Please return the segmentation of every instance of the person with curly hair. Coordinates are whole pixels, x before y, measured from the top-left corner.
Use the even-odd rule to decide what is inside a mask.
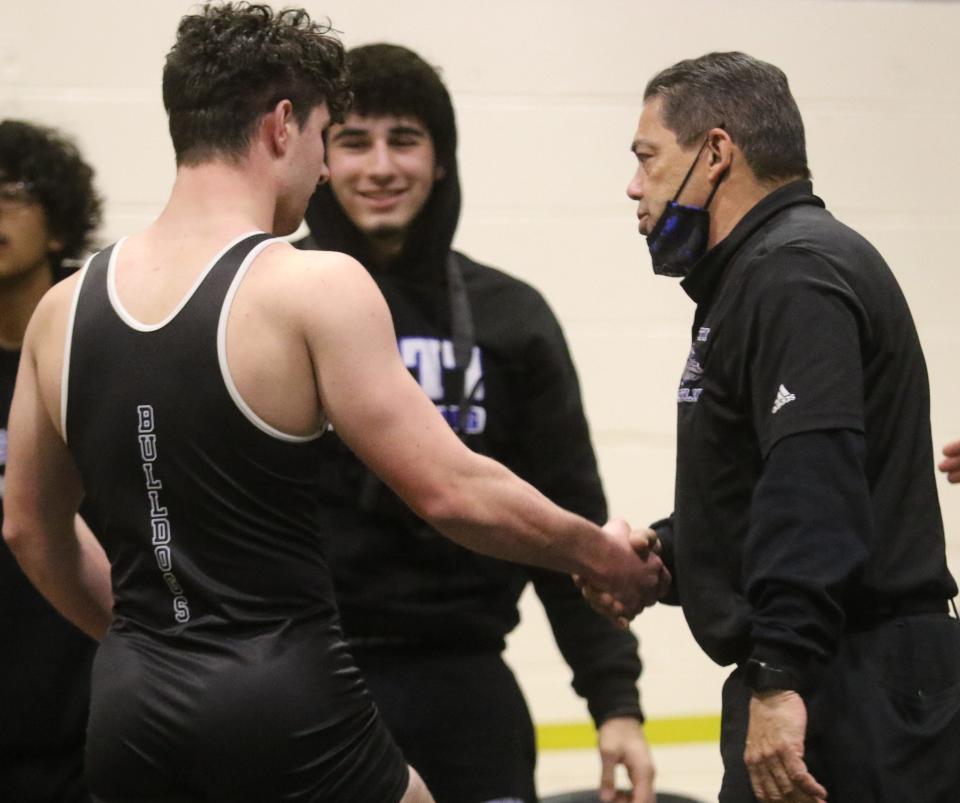
[[[0,799],[79,803],[90,800],[82,781],[84,733],[89,697],[89,675],[96,643],[56,612],[25,577],[8,549],[0,543],[0,635],[6,650],[0,669]],[[8,417],[26,324],[43,294],[68,272],[67,265],[85,254],[101,218],[101,201],[93,186],[93,171],[70,140],[57,131],[25,121],[0,120],[0,520],[2,524]]]
[[[431,803],[432,797],[390,738],[344,640],[319,532],[319,440],[329,425],[415,511],[450,539],[487,554],[579,575],[621,599],[624,617],[655,601],[666,580],[659,557],[640,557],[630,548],[630,526],[619,520],[602,527],[556,506],[497,462],[473,453],[459,440],[402,364],[386,302],[361,264],[341,253],[299,251],[281,238],[297,229],[316,186],[327,179],[324,137],[332,121],[343,119],[350,97],[341,42],[300,8],[275,12],[263,5],[225,2],[184,17],[164,68],[163,91],[178,168],[168,204],[149,226],[94,255],[81,277],[70,277],[43,298],[28,328],[12,411],[4,537],[29,577],[57,608],[100,642],[93,672],[85,776],[97,803],[243,803],[363,801]],[[70,526],[81,499],[96,540]]]

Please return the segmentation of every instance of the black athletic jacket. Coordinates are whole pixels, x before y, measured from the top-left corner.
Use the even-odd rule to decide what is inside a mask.
[[[402,355],[413,374],[471,448],[499,460],[559,504],[599,523],[606,518],[606,505],[580,397],[576,374],[559,324],[541,295],[527,284],[457,253],[453,279],[448,280],[452,241],[459,214],[460,195],[456,164],[451,164],[413,226],[403,253],[387,270],[371,270],[391,309]],[[323,532],[346,634],[358,642],[424,644],[455,649],[503,649],[505,635],[518,624],[517,600],[530,579],[544,605],[561,652],[574,673],[573,687],[586,700],[597,724],[614,715],[640,715],[636,684],[641,668],[634,636],[618,630],[588,608],[568,577],[476,555],[441,536],[416,516],[385,486],[376,480],[332,432],[322,440],[325,475],[322,498]],[[315,194],[306,216],[312,233],[300,246],[342,251],[371,266],[362,237],[346,217],[326,186]],[[469,313],[455,312],[448,285],[461,275]],[[472,319],[472,337],[463,337],[463,318]],[[454,339],[469,359],[457,359]]]
[[[909,309],[889,266],[865,239],[833,218],[805,180],[782,186],[762,200],[693,269],[682,285],[697,305],[690,352],[678,394],[678,446],[675,514],[657,525],[674,578],[673,601],[679,600],[696,639],[716,663],[727,664],[753,657],[792,671],[806,687],[815,685],[820,666],[831,657],[842,634],[900,613],[942,610],[958,588],[946,566],[944,536],[934,476],[927,373],[921,347]]]

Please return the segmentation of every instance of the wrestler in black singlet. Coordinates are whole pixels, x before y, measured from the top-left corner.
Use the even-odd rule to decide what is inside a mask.
[[[227,245],[177,311],[159,325],[141,325],[120,307],[113,278],[119,243],[93,257],[81,282],[66,355],[64,429],[86,489],[85,512],[111,560],[115,618],[95,660],[87,750],[87,775],[92,794],[104,801],[176,800],[233,803],[287,801],[398,801],[408,785],[408,768],[380,720],[341,637],[329,575],[317,535],[317,439],[285,435],[259,419],[238,396],[226,369],[225,330],[230,301],[249,264],[272,239],[255,233]]]

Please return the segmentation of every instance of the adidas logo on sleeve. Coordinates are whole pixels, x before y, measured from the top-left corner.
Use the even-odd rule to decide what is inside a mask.
[[[785,405],[795,400],[796,396],[792,393],[782,384],[779,387],[771,412],[775,414]]]

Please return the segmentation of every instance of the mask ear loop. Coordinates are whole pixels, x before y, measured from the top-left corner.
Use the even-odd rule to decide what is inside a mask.
[[[672,200],[672,203],[676,203],[688,182],[702,154],[704,149],[710,140],[708,136],[703,142],[698,150],[696,155],[675,195]]]
[[[676,203],[688,182],[702,154],[704,149],[709,144],[709,133],[701,145],[681,184],[671,202]],[[719,180],[712,189],[702,209],[707,209],[719,187]],[[723,122],[716,127],[717,128],[723,128]]]
[[[711,190],[704,204],[703,209],[707,209],[712,201],[712,200],[718,189],[721,182],[726,175],[726,168],[723,173],[718,180]]]

